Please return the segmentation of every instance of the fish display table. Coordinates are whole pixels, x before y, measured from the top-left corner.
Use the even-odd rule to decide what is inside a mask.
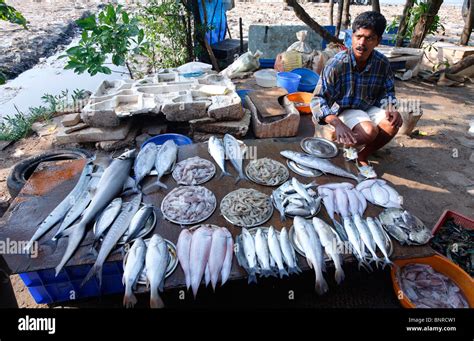
[[[23,245],[31,238],[40,222],[54,209],[73,188],[85,163],[85,159],[41,164],[29,180],[0,221],[0,240],[19,245]],[[67,238],[63,238],[56,244],[50,240],[58,227],[54,227],[40,239],[37,257],[33,258],[21,253],[7,253],[3,255],[11,273],[21,273],[53,268],[60,262],[67,245]],[[220,213],[219,204],[226,194],[239,188],[254,188],[268,195],[277,187],[262,186],[245,179],[235,185],[235,177],[219,177],[219,169],[216,175],[203,185],[214,193],[217,199],[217,208],[209,218],[202,223],[227,227],[235,239],[241,229],[230,224]],[[286,160],[279,152],[285,150],[301,151],[300,144],[301,138],[283,139],[245,140],[249,148],[247,158],[272,158],[286,165]],[[167,191],[163,189],[149,195],[144,195],[142,202],[155,205],[158,215],[157,222],[154,231],[175,244],[183,227],[165,220],[159,209],[165,195],[178,185],[170,174],[161,179],[168,187]],[[93,233],[91,227],[81,245],[67,264],[71,266],[95,263],[95,257],[89,253],[93,239]],[[431,256],[435,252],[428,246],[402,246],[393,240],[394,248],[392,259]],[[214,162],[207,150],[207,142],[179,147],[178,162],[195,155]],[[308,183],[314,180],[319,184],[347,181],[356,184],[353,180],[330,175],[325,175],[315,178],[305,178],[290,171],[290,177],[295,176],[301,183]],[[176,288],[185,286],[184,274],[180,266],[165,280],[165,288]],[[284,227],[290,228],[293,220],[289,218],[281,223],[279,212],[275,209],[271,219],[262,226],[272,226],[279,230]],[[340,152],[337,157],[330,159],[333,163],[355,174],[357,170],[353,162],[346,162]],[[247,277],[245,270],[239,266],[235,256],[229,280],[241,279]],[[376,216],[381,212],[382,208],[369,204],[364,216]],[[120,261],[124,258],[122,252],[115,252],[109,256],[108,261]],[[304,270],[310,269],[303,257],[297,255],[300,268]],[[328,222],[331,222],[323,206],[317,216]],[[154,181],[156,177],[150,176],[142,183],[143,187]],[[235,170],[231,167],[230,162],[226,162],[226,168],[235,176]],[[250,160],[245,159],[244,168]]]

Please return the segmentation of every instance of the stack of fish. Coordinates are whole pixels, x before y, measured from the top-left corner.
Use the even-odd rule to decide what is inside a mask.
[[[190,229],[183,229],[178,239],[177,246],[177,253],[179,261],[185,275],[186,286],[188,290],[191,286],[195,298],[204,275],[206,287],[211,282],[214,291],[220,277],[223,286],[228,279],[231,271],[233,252],[233,239],[231,234],[226,228],[209,225],[198,225],[198,227]]]
[[[136,239],[128,253],[123,276],[123,282],[125,286],[125,293],[123,301],[123,305],[128,308],[132,307],[138,302],[133,292],[142,273],[145,272],[150,291],[150,308],[163,308],[164,304],[159,295],[159,291],[163,291],[167,268],[170,258],[168,247],[166,241],[159,235],[155,233],[147,245],[141,238]]]
[[[316,215],[320,208],[321,199],[315,191],[310,187],[317,187],[316,183],[304,184],[300,183],[296,178],[293,178],[282,185],[272,193],[272,197],[275,207],[279,210],[281,222],[285,220],[285,215],[292,217],[296,216],[309,217]]]
[[[158,147],[156,145],[154,148],[152,143],[147,144],[140,152],[136,159],[134,166],[134,170],[136,178],[136,186],[138,186],[139,182],[147,175],[151,173],[153,166],[156,170],[157,176],[156,182],[150,184],[144,187],[142,192],[145,194],[149,194],[161,188],[167,189],[167,185],[166,185],[160,181],[164,174],[171,172],[175,166],[178,155],[178,148],[173,140],[167,140],[164,144]]]
[[[228,134],[225,134],[224,139],[222,140],[214,136],[210,136],[208,143],[208,149],[209,153],[214,159],[222,171],[221,177],[224,175],[228,176],[232,175],[225,170],[225,160],[227,159],[231,161],[231,163],[237,172],[236,183],[243,179],[244,179],[245,181],[246,177],[243,171],[243,161],[244,155],[247,149],[246,145],[243,142]]]
[[[290,243],[287,230],[284,227],[279,233],[272,227],[266,228],[260,227],[249,231],[245,228],[242,228],[242,234],[237,237],[236,242],[238,246],[236,249],[236,255],[239,265],[245,269],[249,276],[248,283],[256,282],[256,274],[267,277],[279,274],[280,278],[289,274],[302,272],[297,265],[295,251]]]
[[[387,208],[401,208],[402,201],[402,197],[397,193],[395,189],[388,185],[385,180],[379,179],[371,179],[363,181],[356,186],[356,189],[363,194],[367,201],[368,201],[375,205],[381,206]]]

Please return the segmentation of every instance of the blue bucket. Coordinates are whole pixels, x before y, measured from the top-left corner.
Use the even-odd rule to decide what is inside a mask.
[[[144,142],[141,147],[142,149],[146,144],[151,143],[153,143],[157,145],[161,145],[165,143],[168,140],[172,140],[179,146],[193,144],[192,140],[188,137],[184,135],[172,133],[167,133],[165,134],[161,134],[153,137]]]
[[[296,92],[297,92],[301,77],[301,76],[295,73],[289,72],[281,72],[277,73],[277,86],[284,88],[288,91],[289,94]]]
[[[245,102],[245,98],[248,93],[254,90],[246,89],[241,89],[243,90],[238,90],[236,91],[239,96],[241,99],[242,106],[244,106]]]
[[[315,72],[309,69],[305,68],[298,68],[291,71],[293,73],[295,73],[301,76],[301,79],[298,87],[298,91],[303,92],[313,92],[319,80],[319,75]]]

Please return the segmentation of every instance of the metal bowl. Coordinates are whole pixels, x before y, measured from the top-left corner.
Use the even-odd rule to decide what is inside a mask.
[[[217,205],[217,200],[214,194],[208,189],[204,187],[204,188],[212,194],[213,194],[214,198],[214,205],[212,209],[209,214],[197,220],[193,221],[187,221],[189,222],[175,220],[167,216],[165,211],[164,208],[164,204],[166,201],[166,199],[177,189],[182,187],[176,187],[176,188],[166,195],[161,204],[161,211],[165,219],[173,223],[180,225],[191,225],[196,224],[202,222],[206,220],[213,214],[216,209]],[[187,186],[185,187],[191,188],[194,186]]]
[[[332,158],[338,155],[338,147],[332,142],[326,139],[318,137],[308,137],[303,139],[300,143],[302,150],[309,154],[316,156],[320,158]]]
[[[175,244],[165,238],[165,242],[167,243],[169,254],[170,252],[170,258],[167,267],[166,271],[165,278],[167,278],[176,270],[178,263],[177,250]],[[143,285],[147,285],[146,268],[143,268],[142,272],[137,280],[137,284]],[[123,268],[125,269],[126,264],[128,257],[129,252],[128,250],[124,257],[123,262]],[[147,248],[151,238],[144,240]],[[130,251],[131,245],[129,249]]]

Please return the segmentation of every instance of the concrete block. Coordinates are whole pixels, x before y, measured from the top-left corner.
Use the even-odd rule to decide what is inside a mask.
[[[86,128],[76,132],[69,134],[65,133],[65,128],[59,128],[56,137],[56,143],[59,144],[82,143],[93,142],[108,141],[121,140],[125,138],[128,134],[130,130],[132,121],[128,120],[123,122],[120,126],[107,128],[102,127],[92,127]]]
[[[234,121],[243,119],[244,113],[240,97],[235,93],[231,95],[217,96],[211,96],[212,104],[209,106],[208,111],[209,117],[213,118],[219,121]]]
[[[80,123],[81,121],[81,113],[74,113],[66,115],[62,118],[62,125],[65,127],[71,127],[76,125]]]
[[[248,131],[250,123],[251,117],[250,111],[246,110],[241,120],[235,121],[211,122],[210,123],[210,119],[205,119],[197,121],[190,122],[192,131],[199,132],[211,134],[219,134],[223,135],[227,133],[231,134],[237,137],[242,137],[246,135]]]

